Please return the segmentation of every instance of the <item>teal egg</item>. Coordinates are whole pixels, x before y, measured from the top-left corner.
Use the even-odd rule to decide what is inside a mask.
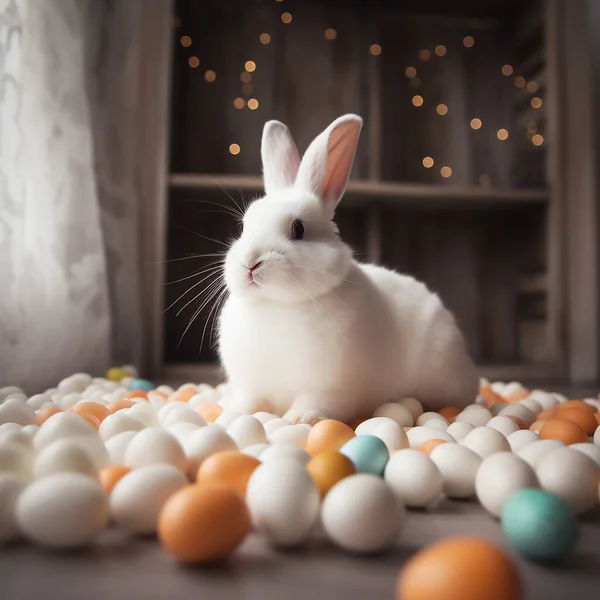
[[[129,386],[129,390],[138,390],[149,391],[154,389],[154,384],[146,379],[137,378],[132,381]]]
[[[389,457],[389,452],[384,442],[378,437],[371,435],[360,435],[351,439],[342,446],[340,453],[348,457],[354,464],[358,473],[367,473],[382,476]]]
[[[510,543],[517,552],[530,559],[542,562],[550,562],[559,560],[571,552],[575,545],[578,537],[579,527],[575,513],[568,505],[555,495],[538,488],[527,488],[515,492],[506,502],[502,511],[501,520],[504,531]]]

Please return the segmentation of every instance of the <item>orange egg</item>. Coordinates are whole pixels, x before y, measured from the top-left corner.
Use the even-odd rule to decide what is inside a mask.
[[[222,451],[211,455],[202,462],[197,472],[196,483],[201,484],[208,482],[221,482],[232,486],[239,493],[244,497],[248,481],[255,469],[261,464],[259,460],[249,455],[244,454],[238,451],[233,450],[231,451]]]
[[[543,425],[539,432],[540,439],[554,439],[559,440],[568,445],[577,443],[588,442],[588,437],[579,425],[571,421],[562,419],[553,419]]]
[[[486,407],[489,408],[495,404],[500,402],[504,402],[504,398],[493,391],[490,386],[481,386],[480,388],[479,395],[484,399]]]
[[[573,406],[564,408],[561,406],[556,410],[555,417],[559,419],[571,421],[582,427],[581,428],[588,436],[593,435],[597,426],[596,418],[594,417],[594,413],[582,408]]]
[[[110,494],[115,486],[121,478],[131,471],[130,467],[119,465],[111,465],[100,470],[99,475],[100,483],[106,494]]]
[[[167,400],[169,396],[166,392],[155,389],[148,392],[150,394],[157,395],[161,397],[165,400]]]
[[[340,421],[330,419],[326,419],[315,424],[310,431],[307,438],[306,447],[306,451],[313,456],[325,451],[337,451],[349,440],[355,436],[355,432],[347,425]]]
[[[353,462],[347,456],[335,451],[324,451],[313,457],[308,463],[306,467],[309,473],[317,486],[322,497],[324,497],[327,493],[336,483],[345,478],[356,473],[356,468]]]
[[[396,595],[397,600],[522,600],[524,596],[523,587],[519,573],[515,565],[505,553],[490,543],[482,539],[466,537],[462,538],[447,538],[426,547],[411,558],[405,565],[398,577]]]
[[[536,420],[551,420],[555,415],[555,409],[547,409],[539,412],[536,416]]]
[[[536,420],[529,428],[529,430],[539,434],[539,433],[541,429],[545,424],[549,422],[548,420]]]
[[[453,406],[450,406],[443,408],[438,411],[440,415],[441,415],[447,419],[449,423],[453,423],[458,415],[462,411],[458,408]]]
[[[137,390],[132,390],[126,393],[123,398],[124,400],[136,398],[148,399],[148,394],[146,391],[139,389],[135,389]]]
[[[446,440],[435,439],[431,439],[419,445],[417,449],[424,454],[425,454],[429,457],[433,449],[442,444],[446,443]]]
[[[83,411],[94,415],[101,422],[110,414],[107,407],[103,405],[96,402],[79,402],[73,406],[70,410],[70,412],[79,413]]]
[[[167,402],[176,402],[174,401],[183,402],[188,402],[193,396],[198,394],[198,391],[196,387],[191,385],[186,385],[173,392],[168,398]]]
[[[83,411],[78,411],[77,415],[86,421],[90,424],[97,430],[99,429],[100,425],[100,420],[93,414],[89,412]]]
[[[157,533],[162,546],[180,561],[191,563],[211,562],[228,556],[239,546],[251,529],[251,519],[243,498],[230,485],[214,482],[206,482],[202,485],[193,485],[187,486],[172,495],[164,505],[159,516]]]
[[[555,409],[558,415],[562,410],[567,409],[577,408],[585,410],[593,414],[593,413],[597,411],[595,407],[581,400],[568,400],[563,403],[558,405]]]
[[[106,407],[110,415],[122,410],[129,408],[135,405],[135,401],[123,399],[109,403]]]
[[[214,422],[220,416],[224,409],[218,404],[214,402],[210,401],[204,401],[197,405],[194,409],[208,422]]]
[[[39,410],[39,411],[36,415],[36,425],[40,426],[49,418],[53,415],[63,411],[57,406],[55,405],[49,405]]]

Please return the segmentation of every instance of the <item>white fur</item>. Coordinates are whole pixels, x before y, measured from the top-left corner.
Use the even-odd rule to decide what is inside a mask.
[[[408,396],[416,397],[432,410],[447,405],[465,406],[474,401],[478,390],[478,373],[467,353],[464,340],[451,313],[445,308],[438,297],[415,279],[378,266],[355,262],[350,248],[340,240],[332,218],[346,186],[363,120],[353,114],[335,120],[308,148],[298,168],[295,145],[285,125],[275,122],[266,123],[262,144],[266,196],[254,202],[245,213],[243,233],[228,252],[224,273],[230,295],[220,316],[219,353],[230,384],[229,407],[245,414],[265,410],[277,412],[293,422],[313,422],[326,417],[346,420],[370,413],[381,404]],[[302,220],[306,232],[303,240],[290,239],[293,220]],[[259,263],[251,275],[248,269]]]

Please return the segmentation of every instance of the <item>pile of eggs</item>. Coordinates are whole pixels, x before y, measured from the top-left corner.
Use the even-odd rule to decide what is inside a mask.
[[[222,407],[227,385],[185,384],[177,389],[140,379],[132,366],[110,369],[104,379],[77,372],[42,394],[28,397],[17,387],[0,388],[0,545],[24,539],[50,549],[76,548],[91,544],[106,527],[117,527],[133,535],[155,534],[166,551],[184,563],[203,563],[225,558],[236,550],[251,530],[263,535],[275,548],[294,547],[324,536],[346,552],[376,553],[397,543],[411,509],[435,509],[441,498],[477,499],[493,518],[499,519],[510,546],[524,557],[538,561],[554,561],[567,555],[577,543],[578,517],[596,508],[600,501],[600,400],[570,400],[559,394],[527,389],[517,383],[492,383],[482,380],[478,400],[463,410],[449,406],[437,412],[424,411],[420,401],[409,397],[379,407],[373,415],[350,424],[325,419],[312,427],[263,412],[245,416]],[[399,574],[397,595],[404,600],[445,599],[441,590],[456,588],[457,581],[474,580],[484,595],[472,589],[469,598],[490,598],[491,588],[505,600],[523,597],[518,569],[506,553],[483,539],[458,538],[442,540],[416,554]]]

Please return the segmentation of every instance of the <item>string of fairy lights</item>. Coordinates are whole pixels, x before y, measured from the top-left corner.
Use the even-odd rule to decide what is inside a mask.
[[[232,106],[235,110],[248,109],[254,111],[259,108],[260,102],[253,94],[253,75],[257,68],[257,62],[248,59],[244,64],[239,77],[241,85],[241,94],[233,99]],[[515,89],[523,89],[532,96],[528,99],[530,108],[538,111],[543,105],[543,100],[537,93],[540,88],[539,83],[533,79],[528,81],[524,76],[515,74],[514,66],[505,63],[500,69],[501,76],[512,78]],[[411,88],[418,89],[423,85],[422,79],[426,65],[417,66],[409,65],[403,70]],[[423,48],[416,53],[416,58],[422,63],[426,63],[435,57],[442,58],[447,55],[448,49],[444,44],[438,44],[433,49]],[[535,119],[526,124],[526,139],[534,146],[538,147],[544,145],[544,138]],[[423,93],[415,93],[411,99],[412,106],[417,109],[427,108],[427,104]],[[472,116],[469,120],[469,127],[475,131],[485,130],[485,125],[480,117]],[[332,26],[324,29],[324,38],[332,43],[338,38],[338,32]],[[214,69],[205,69],[203,78],[208,85],[214,83],[218,77]],[[373,43],[368,46],[368,53],[374,57],[381,56],[383,49],[380,43]],[[436,114],[441,117],[446,116],[452,108],[445,103],[438,103],[435,107]],[[271,33],[263,32],[258,35],[258,42],[265,47],[273,41]],[[188,57],[188,67],[198,70],[201,66],[200,58],[193,54]],[[290,25],[293,21],[293,16],[288,10],[283,10],[280,15],[282,25]],[[181,46],[193,50],[193,39],[188,35],[182,35],[179,39]],[[426,169],[432,169],[436,164],[435,158],[429,155],[422,158],[422,166]],[[499,128],[494,135],[501,142],[509,140],[509,131],[505,128]],[[467,49],[475,47],[475,38],[471,35],[465,35],[462,40],[462,46]],[[448,165],[440,165],[440,176],[446,179],[452,177],[452,167]],[[234,156],[240,154],[241,146],[233,141],[228,148],[229,153]],[[482,174],[479,179],[480,185],[489,185],[491,181],[490,175]],[[181,27],[181,20],[176,16],[173,23],[176,28]],[[274,0],[278,4],[282,4],[285,0]]]

